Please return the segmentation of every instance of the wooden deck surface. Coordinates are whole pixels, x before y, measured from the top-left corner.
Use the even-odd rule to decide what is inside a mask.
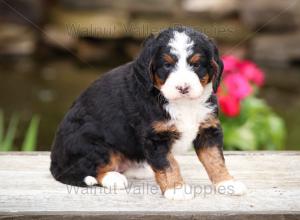
[[[162,197],[158,187],[153,179],[137,180],[129,179],[130,184],[128,190],[108,191],[100,187],[82,188],[68,186],[55,181],[49,171],[49,152],[39,152],[35,153],[0,153],[0,219],[8,219],[12,216],[17,219],[29,219],[33,217],[46,219],[59,218],[71,219],[75,218],[104,219],[137,219],[142,216],[146,219],[162,219],[162,215],[167,219],[271,219],[300,219],[300,153],[294,152],[225,152],[226,162],[232,174],[247,185],[248,193],[242,197],[218,195],[211,191],[210,183],[204,169],[198,161],[195,155],[176,156],[180,164],[182,173],[186,182],[192,185],[196,193],[196,198],[188,201],[169,201]]]

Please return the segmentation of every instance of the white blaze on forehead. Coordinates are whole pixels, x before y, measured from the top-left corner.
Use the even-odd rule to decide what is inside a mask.
[[[187,36],[184,32],[174,32],[174,37],[170,40],[168,45],[171,47],[171,53],[175,54],[179,59],[183,59],[191,55],[192,51],[191,49],[194,43],[190,38],[191,37]]]
[[[194,43],[191,39],[185,32],[181,32],[175,31],[173,35],[168,44],[170,48],[170,53],[174,54],[177,58],[177,61],[173,70],[172,70],[163,86],[161,87],[161,91],[168,100],[176,99],[181,97],[183,95],[179,92],[178,88],[189,87],[189,93],[184,95],[189,98],[196,98],[200,96],[203,89],[201,84],[199,78],[190,65],[187,61],[187,59],[193,52],[193,47]]]

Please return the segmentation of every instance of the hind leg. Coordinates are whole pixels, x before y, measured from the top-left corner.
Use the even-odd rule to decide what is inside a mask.
[[[120,189],[124,189],[128,186],[128,182],[126,177],[122,174],[118,172],[114,171],[109,171],[102,174],[102,177],[98,177],[86,176],[84,179],[84,183],[88,186],[92,186],[100,184],[102,187],[109,188]]]
[[[128,183],[127,179],[124,175],[119,172],[123,162],[123,158],[120,154],[112,153],[111,152],[109,163],[104,165],[100,165],[97,169],[97,173],[96,178],[85,177],[86,184],[87,183],[91,183],[92,185],[99,184],[104,187],[106,188],[123,189],[127,187]]]
[[[86,176],[84,179],[85,184],[88,186],[98,185],[98,184],[106,188],[123,189],[127,187],[128,183],[127,179],[124,175],[119,172],[120,171],[120,167],[123,166],[123,158],[119,155],[121,154],[111,153],[110,156],[109,161],[107,164],[103,164],[97,167],[96,175],[95,177],[91,176]]]
[[[128,182],[126,177],[122,174],[116,171],[108,171],[110,172],[105,172],[102,177],[97,177],[97,180],[101,185],[102,186],[106,188],[120,189],[124,189],[128,186]]]

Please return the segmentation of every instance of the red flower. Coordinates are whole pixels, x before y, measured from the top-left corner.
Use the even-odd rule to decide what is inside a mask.
[[[252,90],[252,88],[248,82],[246,78],[241,75],[237,73],[233,73],[229,75],[227,75],[224,79],[224,85],[225,85],[227,89],[227,93],[231,96],[238,100],[244,99],[246,97],[251,94]]]
[[[233,56],[226,56],[222,57],[222,58],[224,65],[224,76],[230,73],[236,72],[240,71],[238,69],[241,61],[237,58]]]
[[[240,73],[250,81],[251,81],[257,85],[260,86],[262,86],[264,82],[264,75],[261,69],[258,68],[255,64],[250,61],[243,61],[240,65]]]
[[[234,117],[238,115],[240,111],[240,104],[239,100],[233,97],[226,95],[228,96],[223,96],[219,97],[219,102],[221,109],[222,112],[226,115],[230,117]]]
[[[238,115],[240,111],[240,101],[244,99],[251,94],[253,90],[252,86],[250,81],[260,87],[264,82],[264,75],[261,69],[258,68],[255,64],[250,61],[244,61],[237,58],[233,56],[223,56],[224,68],[223,81],[219,88],[217,94],[219,98],[220,107],[222,112],[229,117],[233,117]]]

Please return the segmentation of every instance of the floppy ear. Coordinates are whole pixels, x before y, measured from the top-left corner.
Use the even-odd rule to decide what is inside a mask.
[[[150,36],[146,38],[142,45],[143,46],[142,50],[137,58],[134,66],[135,72],[136,75],[140,83],[150,92],[153,88],[153,81],[152,64],[152,60],[156,49],[155,44],[155,37],[152,33]]]
[[[219,55],[219,52],[215,44],[211,39],[210,42],[212,46],[212,57],[210,61],[210,63],[212,70],[213,75],[212,76],[213,89],[214,93],[216,93],[220,83],[223,70],[223,63]]]
[[[150,44],[151,44],[151,41],[152,43],[155,38],[154,34],[151,33],[147,38],[146,36],[146,39],[142,42],[142,46],[143,48]]]

